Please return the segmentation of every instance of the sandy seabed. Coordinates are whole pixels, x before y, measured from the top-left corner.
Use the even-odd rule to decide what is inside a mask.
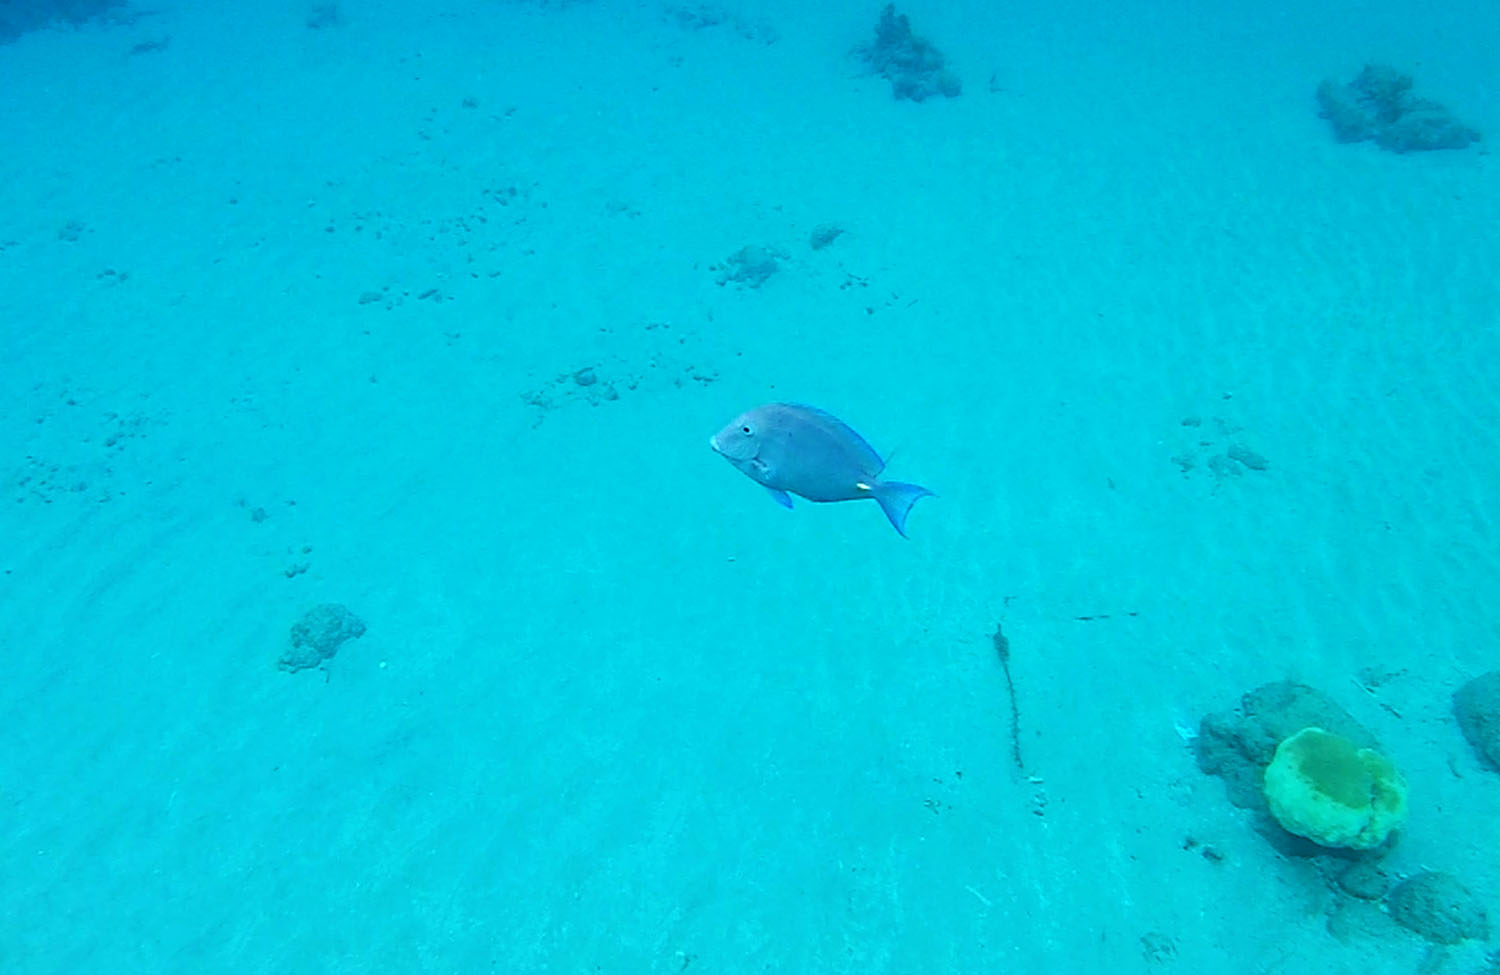
[[[1436,23],[1329,6],[1266,22],[1263,10],[907,10],[966,81],[961,98],[905,103],[849,56],[879,12],[866,4],[737,8],[711,26],[650,3],[478,4],[343,5],[341,22],[310,30],[296,4],[218,14],[166,8],[133,24],[38,32],[0,49],[5,153],[0,154],[0,646],[10,666],[0,689],[0,969],[17,972],[1248,972],[1477,973],[1490,946],[1468,943],[1437,957],[1414,935],[1335,940],[1324,919],[1334,896],[1314,864],[1276,853],[1186,747],[1199,719],[1268,680],[1295,679],[1325,690],[1377,734],[1411,785],[1411,822],[1386,866],[1451,870],[1500,913],[1500,776],[1480,768],[1449,713],[1452,690],[1498,661],[1500,433],[1500,172],[1484,149],[1406,157],[1334,142],[1312,108],[1312,87],[1374,58],[1419,67],[1419,83],[1485,132],[1500,132],[1495,10],[1449,11]],[[900,540],[872,504],[779,507],[707,450],[707,436],[742,408],[779,398],[825,405],[893,455],[890,474],[932,487]],[[278,671],[292,622],[324,601],[348,604],[369,626],[320,670]],[[720,283],[725,259],[749,244],[780,254],[780,270],[758,288]],[[995,626],[1010,638],[1024,768],[1016,768]],[[808,246],[821,223],[844,229],[829,247]]]

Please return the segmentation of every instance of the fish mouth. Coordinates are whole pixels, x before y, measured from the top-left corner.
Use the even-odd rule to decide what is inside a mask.
[[[739,426],[732,426],[718,432],[710,437],[709,444],[712,450],[729,461],[737,463],[752,459],[759,453],[759,447],[756,443],[740,435]]]

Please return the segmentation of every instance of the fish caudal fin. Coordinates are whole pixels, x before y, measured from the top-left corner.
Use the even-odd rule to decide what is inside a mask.
[[[897,532],[906,538],[905,523],[912,506],[921,498],[935,495],[931,491],[920,486],[901,482],[877,482],[872,489],[872,495],[877,501]]]

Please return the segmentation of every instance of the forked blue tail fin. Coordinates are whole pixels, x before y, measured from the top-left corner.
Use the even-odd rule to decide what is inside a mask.
[[[872,494],[898,533],[906,538],[905,523],[912,506],[921,498],[935,495],[929,490],[917,485],[900,482],[877,482]]]

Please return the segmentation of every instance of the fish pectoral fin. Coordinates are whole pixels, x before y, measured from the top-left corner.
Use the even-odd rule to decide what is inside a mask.
[[[778,503],[788,509],[793,508],[793,502],[789,494],[785,491],[767,486],[766,489],[773,499]]]

